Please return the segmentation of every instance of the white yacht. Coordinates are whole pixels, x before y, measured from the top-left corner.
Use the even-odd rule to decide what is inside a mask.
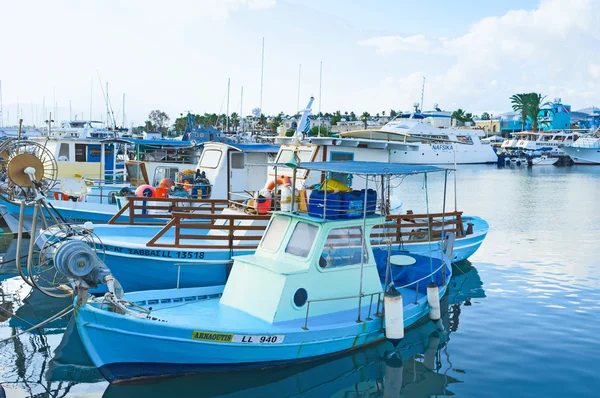
[[[572,159],[575,164],[586,164],[590,165],[595,164],[600,164],[600,137],[597,133],[583,136],[573,143],[569,145],[562,146],[561,149]]]
[[[103,122],[98,121],[76,120],[70,121],[63,121],[60,127],[50,127],[52,128],[45,127],[41,132],[41,136],[48,137],[79,139],[98,139],[115,138],[114,132],[106,128]]]
[[[506,151],[532,151],[535,153],[548,153],[554,156],[565,156],[565,153],[561,147],[562,146],[572,145],[580,135],[577,131],[563,130],[561,131],[537,132],[528,132],[514,133],[512,138],[507,139],[502,143],[501,148]]]
[[[339,134],[341,138],[368,140],[373,142],[390,143],[403,143],[402,148],[390,149],[390,162],[404,164],[453,164],[456,155],[456,164],[496,163],[497,159],[495,152],[489,143],[482,143],[480,139],[484,135],[480,130],[441,128],[434,127],[427,119],[417,119],[412,118],[396,118],[380,128],[372,130],[361,130],[344,132]]]

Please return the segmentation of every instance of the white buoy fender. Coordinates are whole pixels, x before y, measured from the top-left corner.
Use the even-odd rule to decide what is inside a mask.
[[[384,379],[384,387],[383,396],[384,398],[399,397],[401,392],[403,381],[403,362],[400,355],[397,351],[394,355],[386,360],[386,363]]]
[[[440,340],[440,336],[438,332],[434,330],[429,337],[427,346],[426,350],[424,354],[424,359],[423,363],[426,368],[430,370],[434,370],[435,366],[435,356],[436,356]]]
[[[402,295],[392,286],[389,290],[385,292],[384,299],[384,305],[386,329],[385,332],[387,338],[393,342],[402,339],[404,336],[404,329],[403,308]]]
[[[427,298],[429,306],[429,315],[431,320],[435,321],[439,320],[441,317],[439,294],[438,286],[434,282],[430,282],[427,287]]]
[[[291,211],[292,193],[291,187],[290,185],[286,185],[281,188],[281,198],[280,202],[281,210],[287,212]]]

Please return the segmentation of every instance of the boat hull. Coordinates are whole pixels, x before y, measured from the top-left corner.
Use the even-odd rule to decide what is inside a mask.
[[[571,157],[575,164],[582,165],[600,165],[600,148],[566,147],[561,148]]]
[[[434,165],[441,164],[450,165],[454,163],[456,157],[456,164],[477,164],[496,163],[498,159],[496,153],[492,147],[488,145],[465,145],[445,143],[419,144],[418,150],[390,150],[390,163],[409,164],[417,164]],[[457,147],[455,157],[453,145]]]
[[[357,309],[327,315],[336,321],[335,327],[312,326],[310,317],[307,330],[303,330],[304,318],[273,330],[275,325],[263,325],[263,330],[237,330],[201,332],[209,335],[226,334],[237,335],[241,333],[247,335],[284,335],[281,344],[221,342],[193,339],[194,334],[207,329],[207,325],[179,327],[170,323],[119,315],[88,304],[77,308],[76,319],[80,335],[90,357],[105,378],[112,383],[141,378],[171,376],[201,372],[215,372],[276,366],[299,363],[349,351],[383,339],[382,320],[376,313],[376,303],[371,303],[371,313],[368,305],[361,308],[362,322],[356,322]],[[404,325],[406,329],[416,326],[429,312],[426,296],[421,295],[416,305],[408,297],[404,309]],[[440,288],[440,299],[446,291],[447,285]],[[160,310],[155,315],[160,318]],[[145,292],[148,296],[154,292]],[[367,318],[369,312],[372,316]]]
[[[103,226],[96,226],[95,231],[101,238],[105,246],[104,262],[126,291],[134,291],[175,288],[179,280],[179,287],[188,287],[209,286],[224,283],[226,278],[227,266],[233,256],[239,255],[252,254],[255,250],[203,249],[176,249],[144,246],[146,242],[159,231],[161,227],[144,227],[122,226],[120,232],[114,227],[110,228],[114,236],[105,235]],[[462,219],[466,229],[468,223],[473,223],[473,233],[456,239],[451,262],[457,262],[467,259],[477,251],[486,237],[489,226],[485,220],[474,216],[463,216]],[[426,242],[416,242],[407,239],[401,247],[412,253],[428,256],[432,252],[440,251],[441,241],[432,242],[431,246]],[[93,293],[106,291],[104,285]],[[182,264],[178,268],[175,264]]]

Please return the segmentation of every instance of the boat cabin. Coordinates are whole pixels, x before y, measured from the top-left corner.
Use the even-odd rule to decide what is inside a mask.
[[[40,143],[46,147],[54,156],[57,161],[58,171],[58,178],[81,176],[91,179],[111,180],[115,176],[123,173],[124,169],[123,163],[118,162],[114,143],[91,139],[74,139],[62,137],[33,137],[31,139]]]
[[[328,299],[310,305],[310,317],[348,310],[356,310],[361,290],[365,295],[382,292],[382,287],[369,238],[373,226],[383,223],[383,217],[376,215],[350,220],[326,220],[316,217],[287,213],[275,213],[254,255],[237,256],[220,303],[248,313],[269,323],[282,322],[306,317],[308,300]]]
[[[268,163],[272,163],[279,149],[278,146],[263,144],[229,144],[212,142],[205,145],[196,169],[204,173],[211,186],[211,199],[240,199],[241,195],[248,196],[247,192],[258,191],[265,186],[265,179],[268,169]]]

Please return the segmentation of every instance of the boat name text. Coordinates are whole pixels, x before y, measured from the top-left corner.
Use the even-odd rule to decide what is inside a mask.
[[[233,342],[236,343],[259,344],[279,344],[284,342],[285,335],[245,335],[221,333],[215,332],[193,331],[191,338],[195,340],[207,341],[225,343]]]
[[[139,249],[135,249],[127,248],[105,245],[105,249],[112,252],[143,256],[148,257],[170,258],[179,259],[204,259],[205,255],[205,252],[185,251],[179,251],[177,252],[161,250]]]

